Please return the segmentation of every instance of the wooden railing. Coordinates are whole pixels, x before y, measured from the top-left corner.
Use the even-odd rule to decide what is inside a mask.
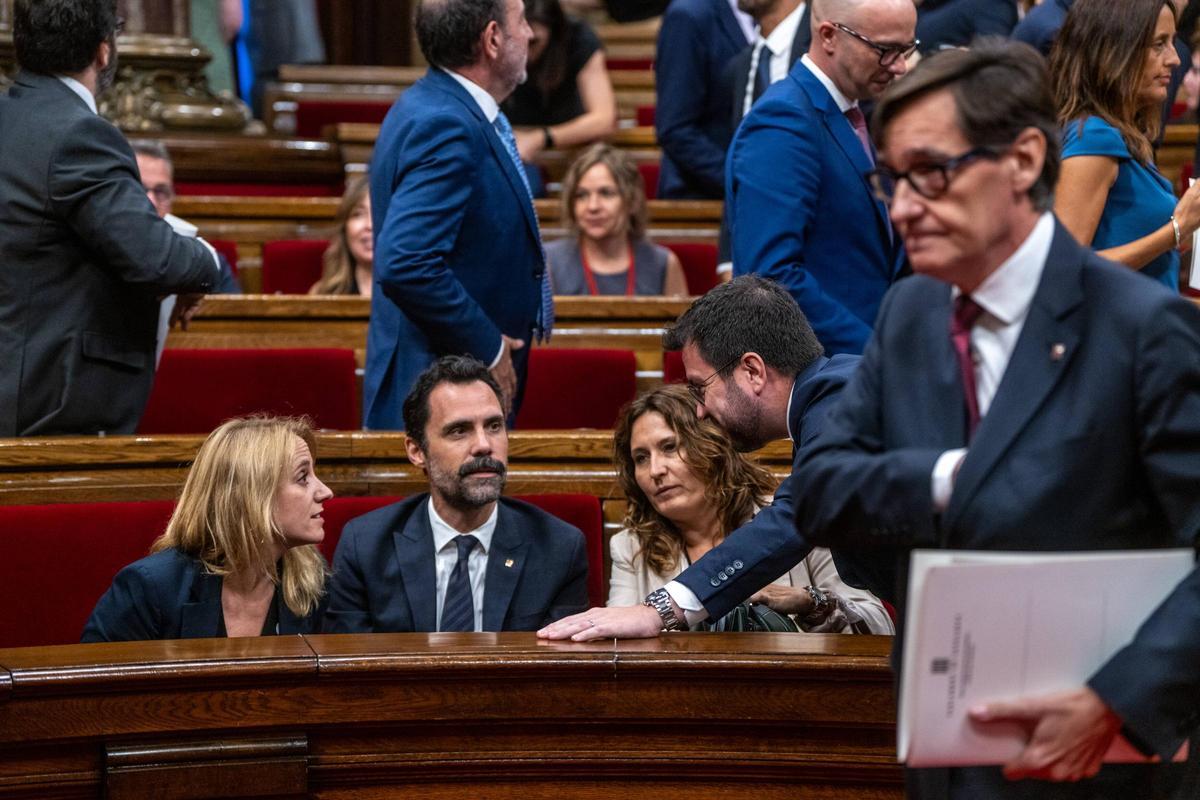
[[[649,640],[579,644],[538,642],[531,633],[322,636],[152,642],[0,650],[0,797],[227,798],[586,798],[645,795],[660,798],[795,798],[878,800],[902,797],[901,772],[895,761],[893,688],[887,660],[889,637],[777,634],[675,634]]]
[[[174,330],[168,335],[167,348],[293,348],[334,347],[355,349],[360,366],[364,363],[370,302],[361,297],[240,295],[206,297],[187,331]],[[648,388],[661,383],[663,366],[662,333],[687,307],[689,300],[652,297],[558,297],[556,301],[556,326],[548,346],[562,348],[605,348],[633,350],[637,361],[640,388]]]

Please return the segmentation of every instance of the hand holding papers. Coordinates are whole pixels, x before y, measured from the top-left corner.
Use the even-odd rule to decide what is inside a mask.
[[[972,721],[967,710],[992,702],[1077,690],[1111,655],[1133,638],[1139,625],[1194,566],[1191,550],[1155,550],[1112,553],[1030,554],[953,551],[916,551],[912,558],[900,704],[898,754],[912,767],[1003,764],[1018,758],[1029,739],[1031,724],[1014,718],[984,722]],[[1120,738],[1104,760],[1125,761],[1144,759]],[[1037,714],[1036,731],[1045,714]],[[1042,699],[1063,702],[1064,697]]]

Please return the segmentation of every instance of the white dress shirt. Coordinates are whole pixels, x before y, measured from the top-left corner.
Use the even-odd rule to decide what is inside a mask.
[[[1006,369],[1026,320],[1048,256],[1054,233],[1053,215],[1046,211],[1040,218],[1027,238],[1010,257],[988,276],[970,296],[983,310],[970,333],[970,347],[975,370],[976,392],[981,420],[986,416]],[[932,497],[935,510],[940,513],[948,506],[953,488],[953,478],[959,464],[966,455],[966,447],[943,452],[935,464],[932,476]],[[961,294],[955,286],[952,290],[952,299]]]
[[[819,81],[829,93],[834,100],[839,109],[843,114],[851,108],[858,106],[858,101],[850,99],[841,92],[829,76],[824,73],[807,54],[801,56],[801,61],[805,66]]]
[[[436,626],[440,630],[443,609],[449,581],[458,559],[457,546],[453,540],[464,533],[453,528],[439,516],[431,499],[426,502],[433,537],[435,552],[436,591],[435,595],[436,609]],[[488,553],[497,522],[499,504],[497,503],[488,519],[479,528],[465,533],[476,537],[479,542],[468,555],[468,569],[475,613],[475,632],[481,632]]]

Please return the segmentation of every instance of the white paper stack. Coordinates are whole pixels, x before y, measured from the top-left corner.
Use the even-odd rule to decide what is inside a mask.
[[[1103,663],[1134,637],[1139,626],[1193,568],[1194,554],[1191,549],[1047,554],[961,551],[915,551],[911,562],[898,731],[898,759],[913,767],[1001,765],[1018,754],[1026,741],[1026,732],[1016,724],[974,724],[966,712],[975,704],[1080,687]],[[1105,760],[1117,762],[1147,760],[1120,736]]]

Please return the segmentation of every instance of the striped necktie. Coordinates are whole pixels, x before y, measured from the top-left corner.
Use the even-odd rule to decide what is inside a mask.
[[[475,631],[475,608],[469,572],[468,559],[474,547],[479,543],[474,535],[457,535],[452,541],[457,545],[457,560],[449,580],[443,604],[440,631],[458,631],[471,632]]]

